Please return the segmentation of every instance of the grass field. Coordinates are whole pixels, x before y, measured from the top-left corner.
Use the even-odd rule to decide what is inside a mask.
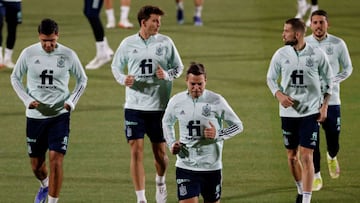
[[[142,5],[149,4],[159,5],[167,14],[163,17],[161,33],[171,36],[175,43],[186,67],[192,61],[202,62],[208,69],[208,88],[220,93],[225,97],[240,117],[244,124],[244,133],[226,142],[223,156],[224,172],[222,203],[283,203],[294,202],[296,189],[287,167],[286,156],[282,141],[277,103],[266,86],[266,73],[270,59],[276,49],[282,46],[281,34],[284,21],[296,14],[296,0],[206,0],[203,12],[204,27],[193,27],[192,22],[193,2],[185,1],[186,21],[182,26],[177,25],[175,19],[175,4],[173,0],[136,0],[131,3],[130,20],[136,24],[136,12]],[[129,173],[129,149],[123,134],[123,118],[124,88],[116,83],[108,64],[100,69],[86,72],[89,78],[87,90],[78,103],[76,111],[72,114],[70,143],[64,164],[64,180],[59,202],[70,203],[88,202],[121,203],[136,202],[135,195]],[[342,172],[339,179],[333,180],[329,177],[325,158],[321,162],[324,186],[321,191],[313,193],[313,203],[353,203],[360,202],[360,162],[356,161],[359,154],[360,132],[359,128],[360,102],[359,82],[360,50],[359,34],[360,4],[358,0],[319,1],[321,7],[329,12],[331,26],[329,32],[343,38],[347,43],[352,59],[354,71],[351,77],[342,84],[342,121],[341,148],[338,156]],[[9,80],[11,69],[0,69],[0,203],[22,202],[32,202],[39,185],[33,176],[31,171],[25,143],[25,125],[24,106],[15,94]],[[37,34],[37,26],[41,19],[48,17],[55,19],[60,24],[60,37],[59,42],[72,48],[76,51],[84,65],[95,56],[95,41],[90,27],[82,12],[83,0],[32,0],[23,2],[23,24],[19,26],[14,55],[15,60],[23,48],[38,41]],[[146,193],[149,203],[154,201],[155,187],[154,183],[155,171],[148,142],[145,151],[145,163],[147,175]],[[125,36],[135,33],[138,29],[128,30],[113,29],[104,31],[114,51]],[[169,154],[170,162],[167,177],[169,203],[176,203],[176,194],[174,168],[175,157]],[[185,89],[184,76],[174,82],[174,93]],[[321,142],[322,155],[326,152],[325,142]],[[117,16],[119,2],[115,1]],[[6,27],[2,33],[6,38]],[[105,15],[103,11],[102,16],[105,23]]]

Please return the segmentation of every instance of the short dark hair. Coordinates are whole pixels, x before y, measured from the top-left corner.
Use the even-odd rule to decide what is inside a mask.
[[[202,75],[204,75],[206,79],[206,73],[204,65],[200,63],[192,62],[191,63],[187,71],[187,75],[192,74],[197,76]]]
[[[143,6],[139,11],[137,16],[140,27],[141,25],[141,21],[143,20],[147,20],[149,19],[151,14],[154,14],[162,16],[165,14],[160,8],[156,6],[146,5],[147,6]]]
[[[304,34],[306,31],[306,26],[303,20],[302,20],[298,18],[291,18],[287,20],[286,19],[285,24],[289,24],[291,25],[293,30],[296,32],[300,32]]]
[[[328,15],[326,11],[324,10],[317,10],[313,12],[312,12],[311,16],[311,20],[314,15],[324,16],[326,19],[327,22],[328,20]]]
[[[52,33],[58,34],[58,24],[53,20],[48,18],[44,18],[46,19],[43,19],[38,27],[38,33],[41,34],[49,35],[54,34]]]

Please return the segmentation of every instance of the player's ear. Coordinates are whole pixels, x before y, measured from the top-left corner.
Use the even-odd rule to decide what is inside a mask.
[[[141,20],[141,25],[143,26],[147,25],[144,23],[147,21],[144,19]]]
[[[295,34],[296,39],[301,39],[299,38],[303,37],[304,33],[296,31]]]

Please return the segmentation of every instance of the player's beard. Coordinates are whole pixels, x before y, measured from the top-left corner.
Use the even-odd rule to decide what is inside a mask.
[[[314,33],[314,35],[317,37],[315,38],[322,39],[325,37],[326,33],[327,32],[324,32],[320,29],[316,29]]]
[[[298,40],[294,37],[294,39],[290,41],[285,41],[285,45],[287,45],[294,46],[298,44]]]
[[[192,93],[191,94],[194,99],[197,98],[199,98],[202,94],[203,91],[199,90],[194,90],[190,92]]]
[[[293,39],[295,40],[287,41],[286,40],[285,45],[288,45],[293,46],[297,45],[299,41],[297,39]]]

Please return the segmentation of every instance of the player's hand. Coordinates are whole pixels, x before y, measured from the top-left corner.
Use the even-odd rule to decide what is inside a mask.
[[[64,103],[64,107],[69,113],[71,110],[71,106],[66,103]]]
[[[214,139],[216,135],[216,129],[214,125],[209,121],[210,128],[205,128],[204,131],[204,135],[206,139]]]
[[[171,149],[171,153],[174,155],[178,154],[180,152],[181,148],[181,143],[178,141],[177,141],[172,145]]]
[[[125,86],[131,87],[134,83],[135,79],[136,78],[132,75],[127,75],[125,79]]]
[[[317,120],[319,123],[320,121],[320,123],[325,121],[327,117],[327,113],[328,105],[322,105],[320,108],[319,112],[319,116]]]
[[[281,105],[285,108],[286,108],[290,107],[294,105],[294,101],[293,98],[292,98],[289,96],[279,91],[278,90],[275,94],[276,97]]]
[[[158,79],[165,79],[166,75],[164,70],[159,64],[156,70],[156,75]]]
[[[30,109],[34,109],[38,107],[40,103],[38,101],[34,101],[30,103],[28,108]]]

